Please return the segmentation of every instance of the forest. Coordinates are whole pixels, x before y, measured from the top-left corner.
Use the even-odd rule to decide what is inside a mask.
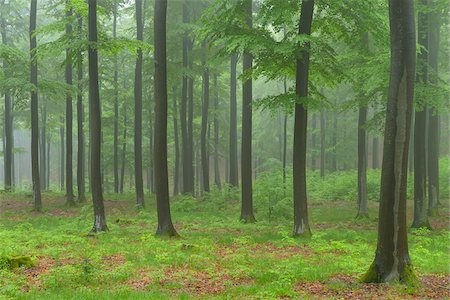
[[[450,0],[0,0],[0,254],[0,299],[450,299]]]

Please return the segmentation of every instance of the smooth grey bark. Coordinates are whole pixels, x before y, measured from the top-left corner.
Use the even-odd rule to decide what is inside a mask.
[[[316,152],[316,139],[317,121],[317,117],[315,113],[312,113],[312,118],[311,122],[312,127],[311,140],[311,168],[312,170],[316,170],[317,169]]]
[[[234,187],[239,187],[238,168],[237,138],[237,99],[236,95],[237,83],[236,77],[237,59],[238,59],[236,54],[231,56],[230,67],[230,121],[229,144],[229,184]]]
[[[321,142],[320,149],[320,174],[321,178],[324,178],[325,174],[325,132],[325,112],[323,108],[322,107],[320,114],[320,144]]]
[[[179,173],[180,159],[179,142],[178,127],[177,110],[178,112],[177,105],[177,86],[173,86],[173,120],[174,132],[175,154],[175,158],[173,186],[173,194],[178,196],[179,192]]]
[[[375,169],[379,169],[379,164],[380,166],[379,160],[380,162],[379,155],[379,140],[378,136],[374,136],[372,142],[372,168]]]
[[[136,199],[136,204],[138,208],[142,208],[144,204],[142,157],[142,75],[143,53],[140,47],[137,51],[137,55],[135,71],[134,100],[135,100],[134,119],[134,141],[135,177]],[[137,39],[139,41],[143,41],[142,5],[142,0],[136,0],[136,17]]]
[[[428,118],[428,155],[427,171],[428,177],[428,214],[433,216],[438,215],[438,206],[440,198],[439,185],[439,151],[440,145],[439,116],[435,108],[430,108]],[[434,85],[438,83],[438,60],[440,37],[440,29],[441,25],[440,14],[437,9],[435,0],[430,3],[431,12],[429,14],[429,40],[428,38],[429,45],[428,50],[429,52],[428,61],[430,68],[430,84]]]
[[[92,230],[93,233],[107,231],[108,229],[105,216],[102,189],[101,166],[101,114],[98,79],[98,57],[97,48],[91,46],[97,43],[97,0],[90,0],[88,11],[88,34],[90,43],[88,48],[89,74],[89,116],[90,138],[89,144],[90,146],[90,182],[94,211],[94,224]]]
[[[85,148],[84,125],[84,116],[83,93],[83,55],[81,51],[78,51],[77,56],[77,81],[78,85],[77,102],[77,180],[78,198],[78,202],[82,203],[86,202],[85,191]],[[82,33],[82,17],[78,15],[78,33],[81,37]]]
[[[337,171],[337,134],[338,118],[338,114],[336,110],[333,113],[333,123],[332,142],[333,147],[332,160],[332,171],[335,172]],[[337,101],[335,97],[334,100],[334,108],[337,109]]]
[[[66,171],[66,203],[71,206],[75,205],[73,189],[73,145],[72,135],[73,123],[73,118],[72,97],[71,93],[67,93],[66,96]],[[73,77],[72,54],[72,50],[68,48],[66,50],[65,77],[66,85],[72,86]],[[72,16],[72,10],[71,8],[66,12],[66,35],[71,37],[72,33],[72,27],[71,23],[67,19],[70,19]],[[69,6],[69,0],[66,0],[66,6]]]
[[[311,232],[309,224],[307,200],[306,171],[307,117],[307,108],[302,102],[296,102],[295,107],[294,139],[293,158],[293,173],[294,221],[293,236],[311,237]],[[296,94],[298,98],[303,98],[308,96],[309,75],[310,48],[309,43],[306,43],[300,52],[300,56],[296,59]],[[314,9],[314,0],[302,0],[299,24],[299,35],[310,35]]]
[[[169,199],[168,175],[167,158],[167,67],[166,44],[166,22],[167,0],[155,0],[154,19],[154,61],[155,65],[154,80],[155,113],[154,152],[155,176],[155,187],[157,206],[158,223],[156,235],[163,237],[176,237],[178,234],[173,225],[171,217]]]
[[[361,218],[368,217],[367,194],[367,179],[366,174],[367,170],[366,135],[366,131],[365,127],[367,118],[367,108],[364,103],[359,107],[358,128],[358,167],[358,207],[357,218]]]
[[[284,115],[283,128],[283,149],[282,162],[283,182],[284,184],[286,181],[286,172],[287,152],[287,125],[288,115],[286,111]],[[286,77],[284,77],[283,86],[284,84],[284,92],[286,95],[287,91],[287,84]]]
[[[219,120],[218,116],[219,106],[219,99],[218,82],[218,78],[217,74],[214,74],[214,164],[215,184],[217,188],[221,189],[220,167],[219,164]]]
[[[114,79],[113,83],[114,91],[114,125],[113,148],[113,162],[114,184],[114,192],[117,193],[119,192],[119,155],[118,151],[119,143],[118,139],[119,131],[119,112],[118,77],[118,59],[116,55],[114,58]],[[116,38],[117,34],[117,4],[118,3],[114,2],[113,15],[113,38]]]
[[[60,117],[60,126],[59,130],[60,138],[60,165],[59,163],[60,171],[60,187],[61,191],[64,191],[65,183],[65,136],[64,121],[64,117],[62,114]]]
[[[240,220],[245,223],[253,223],[257,221],[254,216],[253,207],[252,182],[252,99],[252,78],[244,79],[242,89],[243,90],[242,99],[243,103],[242,108],[242,131],[241,154],[241,175],[242,179],[241,200],[241,211]],[[246,23],[249,28],[252,28],[252,0],[244,0],[244,6],[246,17]],[[244,53],[243,58],[243,73],[245,74],[252,70],[252,55],[249,53]]]
[[[210,191],[209,180],[209,158],[207,148],[207,131],[208,123],[209,101],[209,72],[206,66],[204,66],[203,79],[203,97],[202,110],[201,133],[200,137],[201,141],[201,155],[202,175],[203,191],[208,192]]]
[[[385,128],[383,158],[381,180],[377,247],[374,261],[363,279],[364,282],[390,282],[399,280],[405,284],[415,280],[408,251],[406,216],[406,198],[408,151],[414,90],[416,53],[416,48],[413,0],[389,0],[390,39],[391,45],[391,65]]]
[[[41,190],[46,190],[47,188],[47,184],[46,179],[47,177],[46,172],[47,174],[46,153],[46,141],[47,132],[46,134],[47,112],[47,101],[46,97],[44,97],[42,103],[43,101],[41,108],[41,122],[40,147],[39,151],[40,159],[40,176]]]

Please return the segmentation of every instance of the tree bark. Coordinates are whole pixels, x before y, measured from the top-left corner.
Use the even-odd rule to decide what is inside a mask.
[[[118,59],[116,55],[114,58],[114,80],[113,84],[114,88],[114,123],[113,152],[113,162],[114,184],[114,192],[117,193],[119,192],[119,164],[118,151],[119,143],[118,145],[119,124],[118,126],[119,121],[118,86]],[[114,2],[113,15],[113,38],[115,39],[117,35],[117,4],[118,3]]]
[[[217,188],[221,189],[220,167],[219,162],[219,117],[218,119],[219,103],[218,78],[217,74],[214,74],[214,87],[215,91],[214,102],[214,160],[215,180],[215,184]]]
[[[85,149],[84,126],[84,116],[83,93],[83,56],[81,51],[78,51],[77,56],[77,79],[78,83],[77,104],[77,140],[78,138],[77,147],[77,180],[78,198],[78,202],[82,203],[86,202],[85,191]],[[81,37],[82,34],[82,17],[78,15],[78,32]]]
[[[167,161],[167,83],[166,28],[166,22],[167,0],[155,0],[154,19],[154,59],[155,63],[154,84],[155,112],[155,131],[154,135],[155,139],[154,150],[155,174],[155,186],[157,205],[158,225],[156,235],[164,237],[174,237],[178,235],[173,225],[171,218],[169,199],[168,174]]]
[[[235,54],[231,56],[230,69],[230,122],[229,145],[229,184],[234,187],[239,187],[238,165],[237,142],[237,101],[236,92],[237,86],[236,77],[237,59],[237,55]]]
[[[428,173],[428,214],[433,216],[438,215],[438,207],[440,194],[439,191],[439,147],[440,149],[439,117],[435,108],[429,108],[428,145]],[[440,28],[441,26],[440,15],[435,6],[435,1],[432,1],[430,7],[432,4],[432,11],[429,15],[429,36],[428,61],[430,68],[430,84],[435,85],[438,81],[438,59],[440,36]]]
[[[40,156],[40,168],[41,190],[46,190],[47,186],[46,181],[47,176],[46,175],[47,170],[46,165],[47,167],[46,160],[46,134],[47,112],[47,100],[44,96],[43,103],[43,104],[41,108],[41,123],[40,148],[39,154]]]
[[[73,118],[72,97],[71,93],[67,93],[66,96],[66,171],[66,203],[71,206],[75,205],[73,191],[73,172],[72,174],[73,149],[72,145],[73,143],[72,138]],[[65,77],[66,85],[72,86],[73,77],[72,56],[71,50],[67,47],[66,52]],[[69,20],[72,16],[72,9],[69,9],[66,14],[66,23],[66,35],[71,37],[72,33],[72,26]],[[69,0],[66,0],[66,5],[69,6]]]
[[[309,74],[309,59],[310,55],[309,51],[310,47],[307,43],[300,53],[300,57],[297,58],[296,65],[296,95],[299,98],[295,105],[295,112],[293,162],[294,224],[293,235],[307,237],[311,236],[311,232],[309,224],[307,201],[306,184],[306,153],[307,131],[307,109],[303,103],[297,102],[308,96]],[[314,0],[302,0],[299,25],[299,35],[310,35],[314,9]]]
[[[286,181],[286,170],[287,150],[287,125],[288,115],[286,111],[284,115],[283,130],[283,154],[282,163],[283,179],[283,183],[287,182]],[[286,76],[284,79],[284,92],[286,95],[287,91],[287,87]]]
[[[324,178],[325,174],[325,112],[323,108],[322,107],[320,114],[320,138],[321,142],[320,155],[320,174],[321,178]]]
[[[337,171],[337,127],[338,123],[337,108],[337,101],[335,97],[334,99],[334,108],[335,110],[333,112],[333,125],[332,142],[333,148],[332,167],[332,171],[335,172]]]
[[[144,205],[143,178],[142,173],[142,61],[143,63],[142,54],[143,56],[142,49],[137,49],[137,56],[135,72],[134,99],[135,99],[134,130],[134,146],[135,168],[135,177],[136,199],[136,204],[138,208],[142,208]],[[137,39],[139,41],[143,41],[142,7],[142,0],[136,0],[136,17]]]
[[[175,152],[175,156],[174,177],[173,181],[174,183],[173,189],[173,193],[175,196],[179,194],[179,169],[180,163],[179,138],[178,134],[177,105],[177,88],[175,85],[173,88],[173,118],[174,132]]]
[[[252,223],[256,222],[253,212],[252,181],[252,100],[252,78],[244,80],[242,89],[243,91],[242,122],[241,164],[242,188],[241,214],[240,218],[243,223]],[[248,27],[252,28],[252,0],[245,0],[244,5],[245,5],[246,23]],[[252,55],[249,53],[244,53],[243,58],[243,73],[245,74],[252,70]]]
[[[38,72],[36,52],[37,43],[35,34],[37,14],[37,0],[31,0],[29,36],[30,40],[30,81],[33,86],[31,93],[31,158],[32,180],[34,211],[41,211],[42,207],[40,184],[39,167],[39,130],[38,99],[37,84],[38,86]]]
[[[202,110],[201,133],[201,159],[202,171],[203,189],[206,193],[210,191],[209,182],[209,160],[207,148],[207,132],[208,122],[209,100],[209,72],[206,66],[204,66],[203,79],[203,99]]]
[[[98,59],[97,48],[92,46],[92,44],[97,44],[97,0],[89,0],[88,24],[89,42],[88,54],[89,68],[89,112],[90,134],[90,181],[92,196],[94,211],[94,224],[92,230],[94,233],[108,230],[105,216],[102,189],[101,166],[101,115],[99,91],[98,76]]]
[[[366,174],[367,170],[366,135],[366,129],[363,127],[366,125],[367,113],[367,108],[365,104],[361,104],[359,108],[358,129],[358,207],[357,218],[368,218],[367,193],[367,179]]]
[[[384,142],[380,195],[379,219],[377,248],[374,261],[363,279],[366,282],[389,282],[399,280],[407,284],[415,279],[408,251],[406,216],[406,198],[408,154],[414,87],[416,52],[415,27],[414,20],[414,8],[412,0],[401,1],[397,0],[389,0],[389,8],[391,40],[391,65]]]
[[[374,169],[378,169],[379,167],[379,140],[377,136],[375,136],[373,137],[372,146],[372,168]]]
[[[316,138],[317,122],[317,118],[316,114],[313,113],[312,116],[312,122],[311,145],[311,168],[312,170],[316,170],[317,169],[316,160]]]
[[[65,136],[64,121],[64,117],[62,114],[60,117],[60,124],[61,122],[60,129],[60,166],[59,164],[60,170],[60,187],[61,191],[64,191],[65,181]]]
[[[419,228],[423,227],[427,228],[431,228],[430,224],[428,220],[428,215],[427,211],[428,207],[426,192],[426,136],[427,124],[426,119],[428,108],[423,100],[423,105],[416,108],[415,116],[414,135],[414,217],[412,225],[413,228]],[[420,84],[426,85],[428,81],[428,17],[427,13],[420,11],[418,15],[418,42],[422,49],[417,58],[418,70],[416,77],[416,82]],[[427,6],[428,0],[421,0],[421,5]],[[425,99],[416,99],[420,101]]]
[[[5,97],[4,102],[4,187],[6,192],[10,192],[12,189],[12,152],[13,148],[12,143],[13,138],[12,117],[12,100],[10,91],[6,90],[4,94]],[[3,45],[7,45],[8,43],[6,28],[6,23],[5,16],[2,14],[0,17],[0,26],[2,41]],[[9,70],[9,66],[6,58],[3,62],[4,77],[8,78]]]

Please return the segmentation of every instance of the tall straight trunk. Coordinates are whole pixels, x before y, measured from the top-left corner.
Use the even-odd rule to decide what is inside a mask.
[[[188,168],[190,176],[189,183],[189,190],[192,190],[192,195],[196,194],[195,193],[194,184],[195,180],[194,167],[194,148],[193,131],[194,109],[194,80],[191,76],[188,80],[188,105],[187,128],[188,150]],[[193,69],[193,62],[191,58],[189,61],[189,69]],[[188,52],[192,52],[192,45],[190,42]]]
[[[179,192],[179,167],[180,163],[179,159],[180,155],[179,146],[178,125],[177,114],[177,88],[175,85],[173,88],[173,118],[174,132],[175,154],[175,160],[173,186],[174,189],[173,194],[178,196]]]
[[[366,129],[363,127],[366,125],[367,115],[367,108],[365,104],[361,104],[359,108],[358,127],[358,207],[357,218],[361,218],[368,217],[367,194],[367,179],[366,174],[367,170],[366,135]]]
[[[411,128],[410,135],[409,148],[408,167],[408,171],[409,173],[413,173],[414,171],[414,145],[415,137],[414,139],[415,133],[414,135],[415,129],[415,113],[413,113],[411,119]]]
[[[320,150],[320,174],[321,178],[324,178],[325,174],[325,112],[323,108],[322,107],[320,114],[320,139],[321,143]]]
[[[124,188],[124,178],[125,174],[126,158],[127,138],[127,121],[128,123],[127,116],[127,107],[128,106],[124,105],[123,112],[124,116],[123,131],[122,154],[121,165],[121,172],[120,181],[119,192],[123,194]]]
[[[188,110],[188,88],[190,95],[191,79],[188,79],[188,74],[183,74],[182,81],[182,93],[181,97],[180,120],[181,127],[182,161],[183,182],[182,189],[183,193],[193,195],[194,193],[193,165],[192,146],[190,139],[190,134],[188,126],[189,121]],[[186,31],[183,36],[182,51],[182,63],[185,70],[192,66],[187,54],[192,50],[191,42]],[[190,23],[189,4],[188,0],[184,0],[183,5],[183,23]]]
[[[38,81],[38,73],[36,51],[37,44],[35,35],[37,14],[37,0],[31,0],[30,15],[30,25],[29,29],[30,47],[30,82],[34,87],[31,93],[31,157],[32,179],[34,210],[39,212],[42,208],[39,171],[39,130],[38,99],[37,87]]]
[[[438,215],[439,191],[439,146],[440,142],[439,125],[439,117],[435,108],[431,108],[429,111],[428,144],[428,173],[428,213],[431,215]],[[433,10],[429,15],[429,36],[428,61],[430,68],[430,84],[436,85],[438,81],[438,59],[440,36],[440,26],[441,28],[440,14],[437,10],[436,6],[436,2],[430,2]]]
[[[379,167],[379,141],[378,136],[374,136],[373,138],[372,145],[372,168],[374,169],[378,169]]]
[[[219,100],[218,81],[217,74],[214,74],[214,87],[215,91],[214,100],[214,160],[215,180],[215,184],[220,190],[221,186],[220,170],[219,161],[219,121],[218,117],[219,105]]]
[[[46,185],[48,189],[50,186],[50,152],[51,142],[51,138],[50,133],[47,137],[47,148],[46,165],[47,163],[46,168],[47,172],[46,173]]]
[[[312,170],[316,170],[317,169],[316,156],[316,138],[317,122],[317,118],[316,114],[313,113],[312,116],[312,122],[311,145],[311,168]]]
[[[71,93],[67,93],[66,96],[66,171],[66,203],[70,205],[74,205],[73,184],[72,162],[73,158],[72,135],[73,120],[72,97]],[[71,50],[67,47],[66,52],[65,76],[66,84],[70,86],[72,85],[73,77],[72,57]],[[68,20],[66,26],[66,35],[71,37],[72,31],[72,26]],[[66,14],[66,18],[69,19],[72,17],[72,9],[69,9]],[[69,5],[69,0],[66,0],[66,5]]]
[[[287,150],[287,125],[288,115],[286,111],[284,115],[283,130],[283,152],[282,163],[283,179],[283,183],[287,182],[286,181],[286,170]],[[287,87],[286,76],[284,79],[284,92],[286,95],[287,91]]]
[[[46,175],[47,170],[46,167],[47,166],[46,161],[46,134],[47,112],[47,101],[45,97],[44,96],[43,103],[43,104],[41,108],[41,126],[40,145],[40,149],[39,153],[40,157],[40,168],[41,190],[45,190],[47,189],[46,180],[47,176]]]
[[[85,156],[84,121],[84,116],[83,93],[83,56],[81,51],[78,51],[77,56],[77,79],[78,83],[77,104],[77,140],[78,138],[77,147],[77,180],[78,198],[78,202],[82,203],[86,202],[85,191]],[[81,37],[82,34],[82,17],[78,15],[78,32]]]
[[[243,90],[242,123],[242,132],[241,155],[241,165],[242,187],[241,214],[240,218],[243,223],[254,223],[256,220],[253,213],[252,181],[252,106],[251,108],[252,100],[252,80],[251,78],[244,81],[242,89]],[[245,6],[246,22],[248,27],[252,28],[252,0],[245,0],[244,4]],[[243,72],[245,73],[251,71],[252,67],[252,55],[249,53],[244,53],[243,60]]]
[[[293,235],[307,237],[311,236],[311,231],[309,226],[306,188],[306,159],[307,125],[307,108],[301,103],[295,103],[294,145],[293,170],[294,218],[294,224]],[[296,95],[299,97],[308,97],[309,73],[309,59],[310,55],[309,50],[309,44],[306,44],[302,50],[296,62]],[[314,8],[314,0],[302,0],[299,25],[299,35],[310,35]]]
[[[12,189],[12,141],[13,137],[12,118],[12,100],[10,91],[6,90],[4,93],[4,140],[3,138],[4,146],[4,185],[5,191],[10,192]],[[6,46],[8,42],[7,37],[6,26],[6,22],[5,18],[2,13],[0,17],[0,26],[2,42]],[[9,66],[6,58],[3,62],[3,66],[4,74],[5,78],[8,78],[8,70]]]
[[[166,39],[166,22],[167,0],[155,0],[154,19],[154,58],[155,62],[154,85],[155,111],[155,138],[154,151],[155,173],[155,188],[157,204],[158,225],[156,235],[172,237],[178,235],[173,225],[171,218],[169,199],[168,174],[167,161],[167,72]]]
[[[413,228],[419,228],[423,227],[427,228],[431,228],[428,218],[428,207],[426,191],[426,144],[427,114],[428,108],[426,104],[421,107],[416,107],[414,130],[414,217],[412,225]],[[421,11],[418,15],[418,42],[424,49],[418,54],[417,61],[418,65],[416,79],[416,83],[426,85],[428,81],[428,17],[427,13]],[[428,0],[421,0],[421,5],[427,6]]]
[[[134,146],[135,170],[136,203],[138,208],[144,207],[143,177],[142,174],[142,69],[143,57],[142,49],[138,49],[137,54],[135,73],[134,98],[135,100],[134,129]],[[136,13],[137,41],[143,41],[142,5],[142,0],[136,0]]]
[[[230,121],[229,144],[229,184],[234,187],[239,186],[238,169],[237,138],[237,101],[236,92],[237,86],[236,77],[237,59],[238,59],[236,54],[231,56],[230,67]]]
[[[113,151],[113,162],[114,184],[114,192],[117,193],[119,192],[119,164],[118,151],[119,143],[118,145],[119,123],[119,116],[118,81],[118,59],[116,55],[114,58],[114,80],[113,84],[114,88],[114,122]],[[117,3],[114,3],[113,16],[113,38],[116,38],[117,34]]]
[[[209,182],[209,160],[207,148],[207,132],[208,122],[209,100],[209,72],[206,66],[204,66],[203,79],[203,97],[202,110],[201,133],[200,137],[201,141],[201,157],[202,175],[203,189],[206,193],[210,191]]]
[[[148,167],[148,176],[147,180],[148,188],[150,192],[154,192],[154,174],[153,159],[151,159],[153,156],[153,120],[152,113],[153,109],[152,104],[152,99],[150,94],[149,93],[148,112],[149,134],[149,158],[150,156]]]
[[[59,164],[60,172],[60,188],[62,192],[64,190],[65,182],[65,136],[64,121],[64,117],[62,114],[60,117],[60,124],[61,122],[60,129],[60,166]]]
[[[334,108],[335,110],[333,112],[333,123],[332,142],[333,147],[332,160],[332,171],[335,172],[337,171],[337,132],[338,118],[336,108],[337,110],[337,101],[335,96],[334,101]]]
[[[389,8],[391,41],[391,66],[384,140],[384,147],[381,179],[379,216],[377,248],[374,261],[363,279],[366,282],[389,282],[399,280],[406,283],[410,282],[414,277],[408,250],[406,216],[406,198],[407,178],[408,148],[414,91],[416,48],[413,0],[389,0]]]
[[[91,232],[100,232],[108,230],[105,216],[102,189],[101,166],[101,114],[98,79],[98,60],[97,47],[92,47],[93,44],[97,45],[97,0],[89,0],[88,24],[89,42],[88,54],[89,68],[89,109],[90,139],[89,143],[90,147],[90,182],[94,211],[94,224]]]

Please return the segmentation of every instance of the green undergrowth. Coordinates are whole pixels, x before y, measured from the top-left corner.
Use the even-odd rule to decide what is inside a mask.
[[[292,238],[292,201],[277,201],[273,207],[260,195],[270,192],[269,188],[264,192],[257,186],[255,190],[255,215],[258,221],[254,224],[242,224],[239,220],[239,192],[229,187],[220,192],[215,190],[199,199],[183,196],[172,199],[172,213],[175,226],[182,238],[163,240],[155,237],[156,225],[155,199],[147,194],[145,210],[136,210],[133,195],[105,195],[109,233],[87,236],[93,221],[91,203],[66,208],[61,194],[48,193],[43,196],[43,213],[33,213],[30,208],[6,208],[0,212],[0,257],[30,256],[36,266],[27,269],[22,267],[16,269],[0,268],[0,299],[104,299],[243,298],[307,297],[307,293],[297,289],[301,282],[329,283],[329,288],[335,290],[347,288],[344,283],[332,279],[339,274],[357,279],[366,272],[373,259],[376,246],[377,203],[373,201],[369,206],[369,218],[356,221],[356,205],[349,201],[319,200],[313,199],[310,203],[312,238],[307,240]],[[434,274],[448,275],[449,232],[447,228],[435,230],[417,229],[409,231],[409,249],[415,272],[419,275]],[[19,193],[7,198],[3,195],[1,202],[29,204],[30,200]]]

